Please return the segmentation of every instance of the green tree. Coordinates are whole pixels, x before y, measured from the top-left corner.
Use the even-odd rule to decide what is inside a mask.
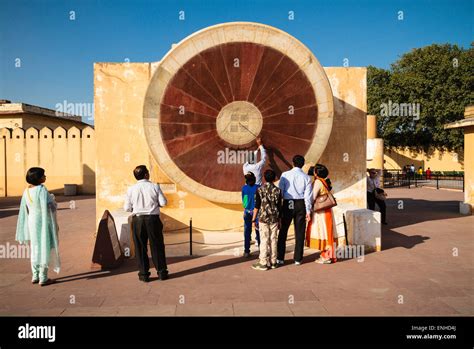
[[[386,146],[391,147],[407,147],[414,150],[426,150],[436,148],[441,150],[458,151],[463,147],[463,133],[461,129],[444,130],[444,124],[458,120],[463,119],[464,108],[473,103],[474,79],[472,73],[474,69],[474,51],[472,43],[469,49],[460,48],[456,45],[446,44],[442,45],[435,44],[421,48],[417,48],[403,55],[387,70],[368,66],[368,113],[377,116],[377,125],[379,136],[383,138]]]

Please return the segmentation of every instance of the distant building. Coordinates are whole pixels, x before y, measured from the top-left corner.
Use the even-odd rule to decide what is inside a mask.
[[[15,196],[21,196],[26,186],[25,175],[29,168],[38,166],[45,169],[47,177],[47,189],[56,194],[62,194],[66,184],[72,184],[77,186],[77,194],[95,194],[95,131],[93,126],[81,121],[81,117],[67,114],[58,115],[54,110],[21,103],[12,103],[6,100],[0,100],[0,197]]]
[[[62,113],[58,113],[54,110],[23,103],[12,103],[7,100],[0,100],[0,128],[7,128],[14,129],[19,127],[25,129],[32,127],[39,129],[46,127],[53,129],[60,126],[67,130],[74,126],[81,130],[92,125],[82,122],[81,117]]]

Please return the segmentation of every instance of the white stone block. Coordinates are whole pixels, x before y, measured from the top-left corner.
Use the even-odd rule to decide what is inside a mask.
[[[333,208],[334,221],[336,226],[335,237],[337,238],[341,238],[345,237],[345,229],[347,228],[347,211],[351,210],[355,210],[360,209],[354,205],[342,203],[338,203],[338,205]],[[344,217],[345,215],[346,224],[346,228],[344,226]],[[349,233],[348,236],[349,238]]]
[[[131,239],[130,228],[128,222],[128,218],[133,213],[124,211],[123,209],[119,209],[111,212],[112,217],[114,218],[115,226],[121,247],[124,252],[126,257],[130,257],[132,249],[131,244],[130,237]]]
[[[356,210],[348,210],[346,213],[346,220],[348,231],[348,236],[349,244],[356,245],[364,245],[366,251],[381,251],[381,213],[367,209],[358,209]]]
[[[460,214],[465,215],[471,215],[472,213],[472,208],[471,204],[464,202],[460,202],[459,205],[459,210]]]

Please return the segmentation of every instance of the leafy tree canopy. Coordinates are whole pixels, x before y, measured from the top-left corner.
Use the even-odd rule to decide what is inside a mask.
[[[417,48],[403,55],[387,70],[368,66],[368,113],[377,116],[377,123],[378,135],[383,138],[386,147],[407,147],[413,150],[428,150],[433,147],[441,150],[460,151],[463,146],[463,129],[444,129],[444,124],[464,118],[464,108],[473,103],[474,79],[474,52],[473,43],[469,49],[460,48],[456,45],[446,44],[442,45],[434,44],[421,48]]]

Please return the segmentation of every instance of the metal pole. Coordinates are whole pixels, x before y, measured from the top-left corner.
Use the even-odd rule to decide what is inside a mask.
[[[463,193],[465,190],[465,185],[464,174],[462,174],[462,187]]]
[[[192,255],[192,246],[193,242],[192,235],[192,218],[191,216],[189,223],[189,253],[191,257]]]
[[[438,173],[436,177],[437,189],[439,189],[439,175]]]
[[[345,236],[345,240],[346,246],[350,245],[348,243],[347,230],[347,226],[344,212],[342,215],[343,219],[343,223]]]

